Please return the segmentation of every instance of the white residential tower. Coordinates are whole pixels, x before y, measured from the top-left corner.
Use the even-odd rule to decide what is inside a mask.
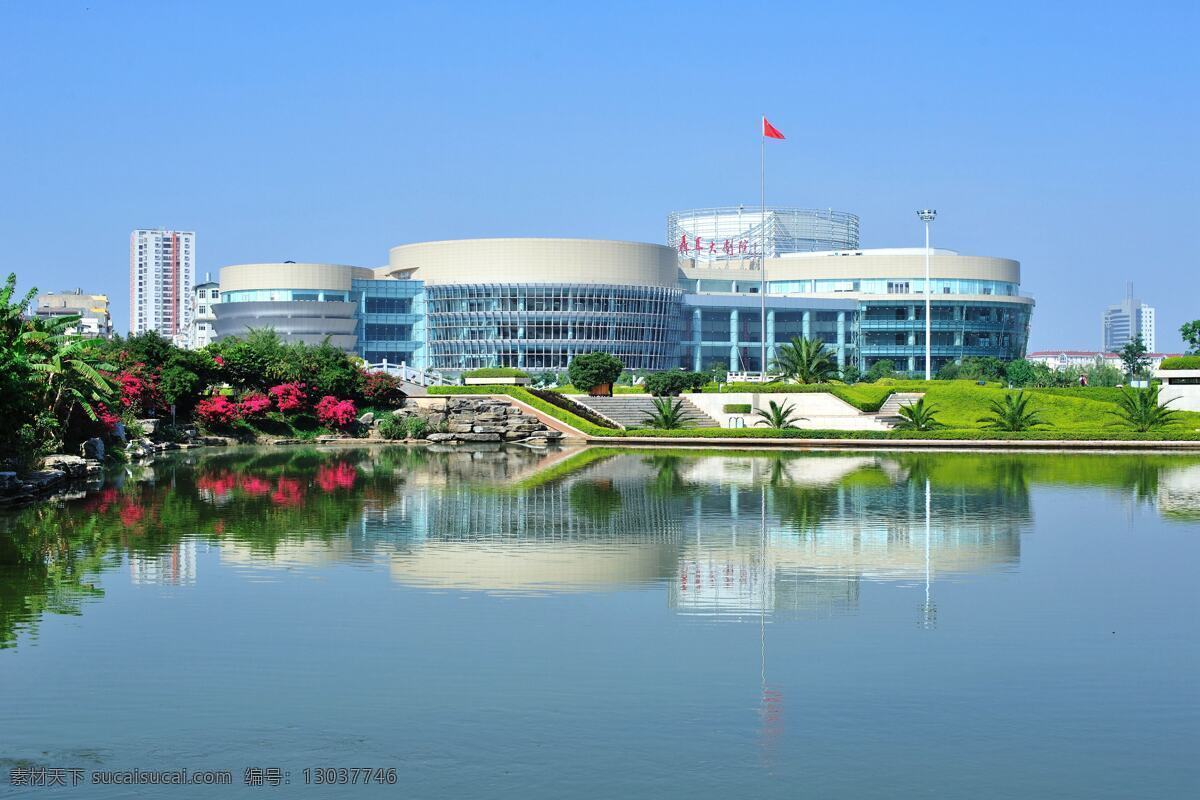
[[[132,232],[130,240],[130,334],[141,334],[152,330],[185,345],[192,319],[195,260],[195,232],[158,229],[140,229]]]

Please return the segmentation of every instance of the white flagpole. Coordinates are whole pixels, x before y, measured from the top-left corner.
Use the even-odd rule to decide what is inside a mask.
[[[760,129],[760,251],[760,338],[761,353],[760,370],[761,382],[765,383],[767,374],[766,315],[766,263],[765,194],[765,132],[766,118],[763,114]]]

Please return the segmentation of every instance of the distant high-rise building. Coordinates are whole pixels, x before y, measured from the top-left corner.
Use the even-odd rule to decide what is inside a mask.
[[[192,317],[195,264],[195,232],[140,229],[132,232],[130,242],[130,334],[138,334],[155,331],[182,344],[186,343]]]
[[[1125,299],[1119,304],[1110,306],[1103,314],[1103,349],[1108,352],[1117,352],[1139,335],[1147,351],[1156,351],[1156,341],[1155,309],[1134,298],[1133,284],[1129,282]]]
[[[39,294],[31,311],[32,315],[45,319],[51,319],[67,316],[76,316],[80,318],[67,332],[89,336],[108,338],[112,335],[112,328],[108,296],[103,294],[84,294],[80,288],[61,292]]]

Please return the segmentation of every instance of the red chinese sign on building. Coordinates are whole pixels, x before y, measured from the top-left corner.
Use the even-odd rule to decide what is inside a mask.
[[[707,255],[717,257],[722,255],[730,257],[734,256],[757,255],[758,249],[757,244],[744,239],[737,240],[725,239],[719,245],[716,240],[708,239],[698,235],[690,240],[686,233],[681,235],[677,248],[679,253],[685,255],[691,254],[700,257]]]

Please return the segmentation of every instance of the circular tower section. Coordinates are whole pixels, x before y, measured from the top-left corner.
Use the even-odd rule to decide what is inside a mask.
[[[428,242],[397,246],[390,251],[389,266],[381,270],[386,277],[417,280],[425,284],[429,367],[453,371],[498,365],[533,370],[562,370],[578,354],[602,350],[620,358],[629,369],[660,370],[675,367],[678,358],[681,296],[678,258],[675,249],[655,244],[601,240],[542,238],[501,238]]]
[[[788,253],[857,249],[859,245],[859,219],[855,214],[827,209],[810,209],[767,207],[764,212],[760,206],[729,206],[672,212],[668,215],[667,244],[681,255],[701,261],[738,261],[757,258],[764,248],[768,258]]]

